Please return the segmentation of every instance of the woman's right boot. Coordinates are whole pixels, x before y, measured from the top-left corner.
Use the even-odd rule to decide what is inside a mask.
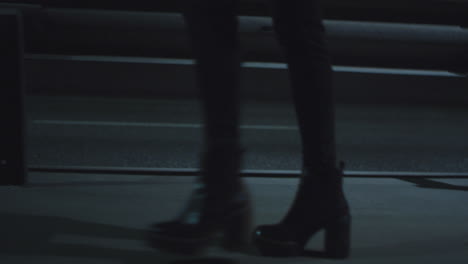
[[[197,180],[197,187],[193,192],[185,208],[175,220],[153,224],[150,229],[148,240],[150,246],[156,248],[180,254],[197,254],[212,243],[217,233],[223,233],[223,247],[228,250],[242,250],[249,244],[251,228],[251,218],[252,212],[249,193],[239,174],[241,151],[235,151],[219,149],[219,150],[207,152],[203,156],[201,172]]]

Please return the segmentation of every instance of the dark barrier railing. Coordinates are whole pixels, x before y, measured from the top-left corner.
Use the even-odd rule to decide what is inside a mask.
[[[62,9],[46,9],[37,12],[37,16],[27,15],[25,29],[27,38],[26,49],[27,54],[50,54],[146,57],[169,58],[191,58],[188,38],[182,16],[177,13],[152,13]],[[327,39],[334,65],[351,66],[443,70],[462,72],[468,68],[468,29],[450,26],[434,26],[381,23],[372,23],[326,20]],[[272,31],[272,18],[241,16],[239,30],[244,61],[284,62],[275,35]]]
[[[21,0],[16,2],[24,3],[21,8],[24,15],[25,53],[35,54],[90,55],[143,57],[191,58],[182,17],[177,13],[151,12],[122,12],[126,8],[130,10],[165,11],[178,12],[185,0],[159,1],[133,1],[123,4],[119,1],[82,1]],[[438,70],[462,73],[468,72],[468,29],[454,26],[447,27],[441,26],[413,25],[381,23],[368,23],[326,19],[325,24],[334,65]],[[374,21],[388,21],[385,14],[390,13],[395,22],[409,22],[400,13],[414,11],[412,18],[423,17],[426,24],[449,24],[453,22],[457,25],[468,19],[468,0],[428,0],[423,2],[419,0],[396,1],[391,3],[383,3],[379,6],[366,0],[358,0],[351,5],[344,1],[323,1],[323,6],[329,6],[333,10],[349,6],[351,11],[353,7],[366,9],[368,13],[382,14]],[[245,61],[279,62],[283,59],[273,33],[270,18],[242,16],[240,20],[240,33]],[[241,2],[241,9],[256,10],[251,12],[256,15],[264,14],[259,10],[266,10],[265,1],[247,0]],[[455,13],[447,17],[442,11],[433,17],[429,16],[438,6],[447,7]],[[421,4],[419,9],[411,9],[417,3]],[[0,9],[7,1],[0,0]],[[464,16],[457,16],[463,10]],[[457,22],[449,20],[458,17]],[[360,19],[356,14],[354,20]],[[336,17],[342,19],[347,17]]]

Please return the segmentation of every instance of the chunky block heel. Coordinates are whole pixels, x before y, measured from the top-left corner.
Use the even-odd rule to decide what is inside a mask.
[[[304,252],[304,248],[308,240],[320,230],[325,229],[325,251],[323,256],[325,257],[337,259],[343,259],[349,257],[350,253],[350,235],[351,217],[347,215],[331,221],[320,227],[318,226],[309,231],[305,231],[301,234],[292,228],[284,225],[264,225],[257,228],[253,234],[253,240],[262,255],[276,257],[288,257],[301,256]],[[293,235],[294,231],[297,235]]]
[[[325,252],[328,257],[333,258],[341,259],[348,258],[350,254],[350,249],[351,227],[351,216],[347,215],[329,223],[325,228]]]

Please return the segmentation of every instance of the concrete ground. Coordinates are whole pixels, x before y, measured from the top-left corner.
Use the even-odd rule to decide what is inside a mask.
[[[330,260],[319,257],[323,246],[323,233],[318,234],[309,241],[307,255],[290,259],[261,257],[253,247],[244,252],[224,252],[215,242],[203,255],[187,257],[164,253],[146,246],[143,241],[145,230],[152,222],[170,219],[180,211],[192,189],[194,177],[156,176],[31,173],[27,187],[0,187],[0,198],[2,205],[0,212],[0,264],[45,263],[129,263],[136,264],[157,263],[184,264],[203,263],[389,263],[460,264],[468,262],[468,211],[466,205],[468,198],[468,179],[449,179],[429,180],[416,183],[397,179],[367,178],[345,178],[345,188],[352,210],[352,256],[345,260]],[[255,224],[275,223],[283,216],[292,199],[299,179],[245,178],[250,189],[255,209]]]

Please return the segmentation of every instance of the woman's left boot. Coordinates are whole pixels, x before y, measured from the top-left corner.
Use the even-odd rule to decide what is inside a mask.
[[[342,259],[349,257],[350,251],[351,217],[348,203],[343,192],[342,186],[343,170],[344,165],[343,162],[340,169],[333,169],[319,170],[311,168],[304,168],[300,184],[293,203],[289,211],[280,223],[273,225],[264,225],[257,227],[253,234],[253,241],[262,255],[267,256],[285,257],[298,256],[303,254],[305,246],[311,237],[321,230],[325,229],[325,257]]]
[[[228,250],[241,250],[249,243],[251,228],[251,207],[249,194],[245,185],[239,175],[242,151],[228,151],[220,149],[220,150],[206,152],[203,156],[201,173],[197,180],[197,187],[193,192],[188,203],[180,216],[171,221],[156,223],[151,226],[148,238],[149,245],[155,248],[181,254],[194,254],[199,253],[212,243],[218,233],[223,233],[223,247]]]

